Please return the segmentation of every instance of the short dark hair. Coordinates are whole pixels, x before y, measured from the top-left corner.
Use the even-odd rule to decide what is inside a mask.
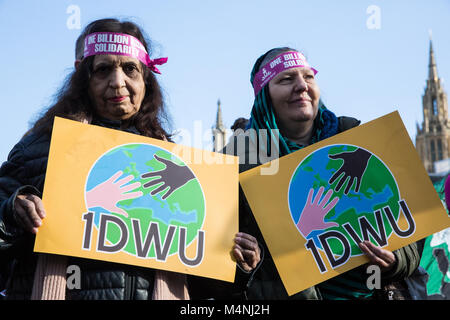
[[[234,132],[235,130],[240,129],[245,130],[246,127],[249,121],[248,119],[241,117],[236,119],[231,127],[231,128]]]
[[[130,34],[139,40],[144,46],[149,54],[151,54],[149,41],[138,26],[134,22],[128,21],[120,21],[117,19],[111,18],[96,20],[87,25],[76,41],[76,58],[80,58],[81,61],[77,68],[69,75],[56,95],[56,103],[48,109],[42,117],[36,121],[36,122],[31,130],[51,132],[54,117],[57,116],[80,121],[86,120],[90,122],[95,114],[95,110],[94,105],[89,96],[88,92],[94,56],[83,58],[82,55],[84,48],[84,38],[89,34],[95,32],[114,32]],[[169,139],[171,135],[163,128],[166,124],[168,127],[170,122],[166,112],[161,89],[154,74],[142,63],[144,74],[143,74],[146,92],[138,113],[137,113],[124,123],[128,126],[135,126],[139,131],[143,135],[160,139],[166,138]]]

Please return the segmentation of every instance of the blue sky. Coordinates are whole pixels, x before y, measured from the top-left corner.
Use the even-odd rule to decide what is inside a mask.
[[[26,1],[0,0],[0,37],[3,41],[0,52],[0,90],[4,120],[0,128],[0,161],[6,160],[9,151],[29,127],[40,111],[51,104],[53,96],[73,67],[75,41],[84,26],[93,20],[106,17],[126,18],[138,23],[153,41],[154,51],[153,57],[168,56],[168,63],[160,67],[163,75],[158,75],[173,124],[173,129],[181,132],[177,142],[210,149],[210,130],[214,123],[217,109],[217,99],[221,100],[225,126],[230,127],[237,117],[248,117],[254,100],[249,78],[254,61],[270,48],[287,45],[298,49],[306,54],[310,64],[318,70],[317,79],[325,105],[338,115],[353,116],[367,122],[398,109],[413,142],[416,134],[416,122],[422,123],[422,100],[428,68],[429,32],[431,28],[439,76],[444,79],[444,89],[450,90],[450,60],[450,42],[448,38],[450,27],[450,0],[417,1],[395,0],[343,1],[321,0],[312,1],[292,0],[277,1],[255,0],[216,0],[116,1],[54,0]],[[74,4],[80,11],[81,29],[66,24],[75,16],[67,9]],[[375,20],[374,12],[366,10],[375,5],[379,13],[379,20]],[[194,134],[195,129],[202,134]]]

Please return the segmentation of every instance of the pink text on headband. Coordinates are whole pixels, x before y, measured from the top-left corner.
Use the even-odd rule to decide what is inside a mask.
[[[278,74],[288,69],[302,67],[310,68],[316,75],[317,70],[309,66],[308,62],[302,53],[294,51],[288,51],[290,52],[285,52],[277,56],[270,61],[261,68],[256,74],[254,78],[253,85],[255,96],[261,91],[264,86],[268,83]]]
[[[160,65],[167,62],[167,58],[151,59],[142,43],[136,38],[128,34],[109,32],[96,32],[86,36],[84,48],[84,58],[94,55],[102,55],[109,54],[129,56],[137,59],[142,62],[154,72],[160,74],[160,72],[155,65]]]

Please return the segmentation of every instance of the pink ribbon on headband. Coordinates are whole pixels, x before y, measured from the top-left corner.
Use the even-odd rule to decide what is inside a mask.
[[[149,60],[147,64],[148,68],[152,71],[156,73],[161,74],[161,73],[157,67],[154,65],[161,65],[167,63],[168,58],[166,57],[162,58],[152,59],[149,58]]]
[[[152,71],[159,74],[162,74],[155,65],[161,65],[166,63],[168,59],[167,57],[154,59],[151,59],[142,43],[136,38],[128,34],[111,32],[97,32],[88,35],[85,37],[84,50],[84,58],[94,55],[103,55],[110,54],[127,56],[135,58],[139,60],[147,66]]]

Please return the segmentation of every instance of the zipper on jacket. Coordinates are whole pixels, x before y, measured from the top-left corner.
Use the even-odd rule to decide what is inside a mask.
[[[125,277],[125,289],[124,300],[133,300],[134,296],[135,286],[136,279],[135,276],[130,275],[126,274]]]

